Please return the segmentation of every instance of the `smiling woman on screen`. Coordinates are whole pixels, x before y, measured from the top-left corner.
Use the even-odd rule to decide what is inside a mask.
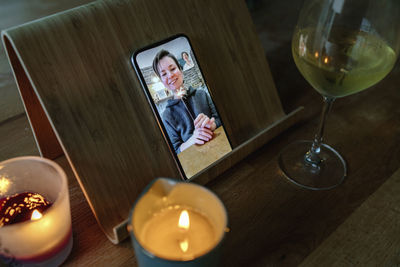
[[[162,119],[168,135],[176,153],[178,154],[194,144],[201,145],[212,139],[213,135],[213,131],[221,125],[221,121],[214,105],[209,95],[203,90],[194,90],[191,86],[187,87],[184,84],[183,71],[175,56],[164,49],[158,52],[153,61],[153,69],[164,85],[175,97],[169,100],[165,109],[162,115]]]

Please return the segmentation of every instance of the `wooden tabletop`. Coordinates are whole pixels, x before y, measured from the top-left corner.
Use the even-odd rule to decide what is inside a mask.
[[[202,145],[193,145],[185,150],[178,154],[178,158],[186,175],[187,178],[191,178],[191,177],[221,158],[232,150],[228,139],[224,130],[223,126],[221,126],[215,129],[213,138],[209,141]]]
[[[255,0],[247,2],[265,52],[283,105],[287,113],[300,106],[305,106],[305,118],[300,122],[206,185],[222,199],[228,211],[230,231],[224,245],[223,266],[294,266],[302,263],[306,266],[331,266],[400,265],[400,243],[399,227],[400,217],[399,181],[400,158],[400,64],[379,84],[363,92],[336,101],[327,122],[325,141],[342,153],[348,165],[348,176],[342,185],[333,190],[316,192],[300,188],[286,180],[277,165],[277,155],[288,143],[300,139],[310,139],[316,131],[322,99],[305,81],[298,72],[291,57],[290,40],[302,1]],[[68,172],[69,180],[74,242],[73,250],[66,262],[65,266],[136,266],[136,261],[129,239],[118,245],[113,245],[102,232],[95,220],[81,190],[68,165],[66,159],[62,157],[56,161]],[[2,48],[0,54],[0,160],[17,156],[38,154],[29,124],[24,113],[12,75]],[[0,28],[2,29],[91,1],[47,0],[2,0],[0,11]]]

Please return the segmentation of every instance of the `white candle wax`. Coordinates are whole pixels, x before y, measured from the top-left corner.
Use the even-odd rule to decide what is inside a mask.
[[[172,260],[191,260],[206,253],[214,247],[218,241],[215,231],[215,227],[209,221],[206,216],[190,208],[177,205],[168,207],[157,212],[145,223],[140,236],[143,245],[147,250],[160,257]],[[187,210],[190,224],[187,228],[179,226],[179,218],[183,210]]]

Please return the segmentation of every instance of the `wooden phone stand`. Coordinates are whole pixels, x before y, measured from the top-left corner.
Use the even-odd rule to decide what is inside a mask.
[[[179,172],[154,116],[130,61],[131,54],[137,49],[179,33],[185,33],[190,39],[194,49],[233,147],[233,151],[196,176],[194,182],[205,183],[217,176],[248,155],[298,120],[300,108],[286,116],[283,110],[263,51],[244,0],[188,0],[184,1],[174,0],[112,0],[96,2],[3,31],[2,39],[41,154],[45,157],[53,159],[64,154],[67,158],[95,215],[98,222],[111,241],[117,243],[127,236],[125,224],[130,210],[136,198],[147,184],[156,177],[170,177],[179,178]]]

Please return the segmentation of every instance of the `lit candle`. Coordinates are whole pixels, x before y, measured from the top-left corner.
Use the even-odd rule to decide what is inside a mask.
[[[57,164],[49,160],[38,157],[22,157],[0,162],[0,226],[0,237],[2,244],[0,251],[2,258],[10,264],[14,264],[46,266],[56,266],[61,264],[70,253],[72,246],[72,237],[68,190],[66,175]]]
[[[225,208],[222,203],[216,195],[204,187],[199,185],[161,178],[151,184],[138,200],[132,210],[128,226],[134,247],[137,260],[140,266],[218,266],[219,248],[227,228],[227,216]]]
[[[141,239],[144,247],[154,254],[163,258],[174,260],[190,260],[204,254],[213,248],[218,241],[216,237],[215,229],[208,219],[202,214],[190,208],[183,208],[179,206],[172,206],[155,213],[152,218],[147,221],[143,228],[141,235]]]

